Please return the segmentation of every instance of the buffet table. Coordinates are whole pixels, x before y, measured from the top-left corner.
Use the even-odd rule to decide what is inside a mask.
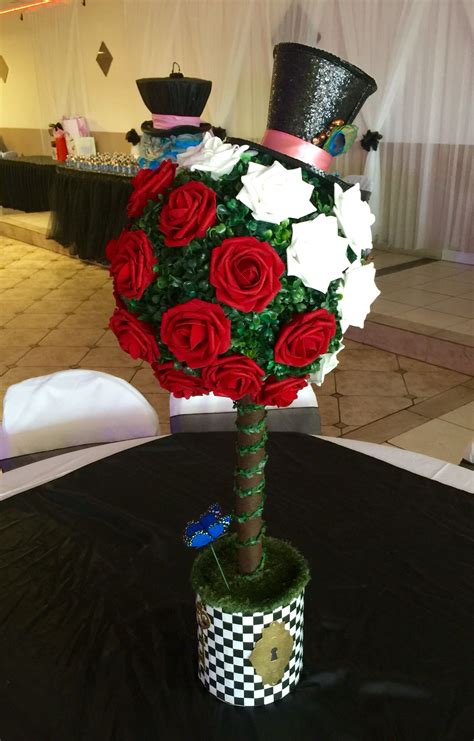
[[[127,222],[126,205],[132,189],[130,177],[102,173],[93,171],[87,172],[64,167],[57,169],[51,193],[52,224],[49,237],[66,247],[71,249],[72,253],[83,259],[99,262],[105,262],[105,248],[109,240],[118,236]]]
[[[50,211],[50,191],[56,175],[57,162],[46,156],[30,156],[13,159],[6,159],[0,158],[0,205],[6,208],[10,208],[27,212]]]
[[[196,677],[196,637],[194,607],[189,575],[193,555],[180,540],[184,524],[216,500],[227,510],[232,506],[232,477],[235,437],[232,433],[200,433],[100,446],[50,460],[51,470],[45,477],[44,460],[0,477],[5,498],[0,503],[0,738],[4,741],[154,741],[158,739],[311,741],[378,740],[447,741],[468,738],[474,692],[471,667],[473,599],[468,575],[472,559],[473,495],[328,441],[294,433],[270,434],[266,515],[271,535],[289,538],[309,559],[313,576],[306,594],[305,665],[302,680],[293,694],[272,706],[249,709],[225,705],[203,691]],[[66,457],[82,461],[57,472]],[[6,481],[21,476],[24,484],[12,489]],[[29,469],[43,467],[42,479]]]
[[[31,156],[10,160],[0,159],[0,206],[28,212],[52,211],[52,225],[48,237],[56,241],[83,259],[98,262],[105,262],[105,248],[108,241],[119,235],[127,221],[126,205],[132,189],[130,177],[100,173],[95,171],[82,171],[67,167],[45,156]]]

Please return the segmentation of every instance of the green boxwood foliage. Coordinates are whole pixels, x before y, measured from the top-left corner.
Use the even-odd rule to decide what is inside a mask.
[[[214,287],[208,282],[212,249],[228,237],[253,236],[272,245],[286,265],[286,251],[291,242],[291,219],[275,224],[254,220],[250,210],[235,197],[242,188],[241,177],[246,173],[250,156],[245,154],[230,174],[215,180],[206,172],[180,170],[176,176],[173,188],[192,180],[200,181],[217,193],[217,221],[204,238],[192,240],[186,247],[167,247],[157,225],[164,200],[162,196],[148,203],[141,217],[135,220],[131,228],[144,230],[152,244],[158,260],[156,280],[147,288],[140,300],[125,300],[128,309],[139,318],[158,327],[165,311],[171,307],[195,298],[217,303]],[[265,372],[282,378],[286,376],[302,376],[319,370],[320,358],[302,368],[275,363],[273,352],[275,340],[281,327],[297,313],[324,308],[338,319],[337,306],[340,297],[341,279],[333,281],[325,294],[304,286],[299,278],[288,276],[285,271],[281,279],[282,288],[272,302],[261,312],[244,313],[224,304],[219,304],[231,322],[232,344],[229,351],[245,355],[255,360]],[[312,201],[318,213],[331,214],[333,206],[333,186],[330,181],[303,170],[303,178],[314,186]],[[160,362],[174,361],[177,367],[181,367],[174,356],[162,342],[157,331],[158,343],[161,355]],[[338,321],[336,332],[329,345],[328,352],[335,352],[339,347],[342,334]],[[266,154],[256,154],[251,160],[264,165],[271,165],[274,159]],[[313,214],[298,222],[314,218]],[[199,375],[199,371],[187,371]]]

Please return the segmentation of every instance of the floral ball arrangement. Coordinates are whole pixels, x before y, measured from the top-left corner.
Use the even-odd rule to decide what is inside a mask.
[[[345,191],[336,183],[307,169],[288,169],[270,155],[222,141],[207,133],[201,144],[180,155],[177,165],[166,159],[157,170],[141,170],[133,181],[134,189],[128,205],[129,226],[106,247],[117,305],[109,324],[123,350],[135,358],[150,363],[160,385],[180,398],[211,393],[237,400],[247,397],[259,405],[289,406],[311,376],[318,384],[337,363],[337,354],[342,348],[343,335],[349,325],[362,326],[372,301],[379,294],[374,282],[375,267],[367,259],[372,246],[370,227],[374,219],[357,185]]]

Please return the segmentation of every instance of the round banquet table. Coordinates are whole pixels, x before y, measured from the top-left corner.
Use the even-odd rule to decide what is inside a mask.
[[[472,738],[474,693],[473,668],[473,497],[467,493],[320,439],[294,433],[270,434],[266,513],[270,533],[297,545],[310,561],[312,579],[306,591],[304,672],[296,691],[271,707],[238,708],[220,702],[205,692],[196,677],[197,657],[194,598],[188,579],[194,553],[184,547],[181,536],[184,524],[216,500],[228,511],[232,506],[232,476],[235,436],[231,433],[183,434],[132,447],[0,502],[0,741],[155,741],[169,739],[252,741],[455,741]]]

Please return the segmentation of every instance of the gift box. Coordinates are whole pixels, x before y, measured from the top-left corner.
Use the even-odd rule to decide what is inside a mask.
[[[90,133],[88,125],[85,118],[81,116],[77,116],[73,117],[62,117],[62,126],[65,133],[68,152],[71,155],[77,154],[77,149],[76,140],[82,137],[89,137]]]
[[[91,156],[96,154],[96,150],[95,141],[94,137],[87,136],[89,137],[79,137],[75,139],[76,155],[81,156]]]

